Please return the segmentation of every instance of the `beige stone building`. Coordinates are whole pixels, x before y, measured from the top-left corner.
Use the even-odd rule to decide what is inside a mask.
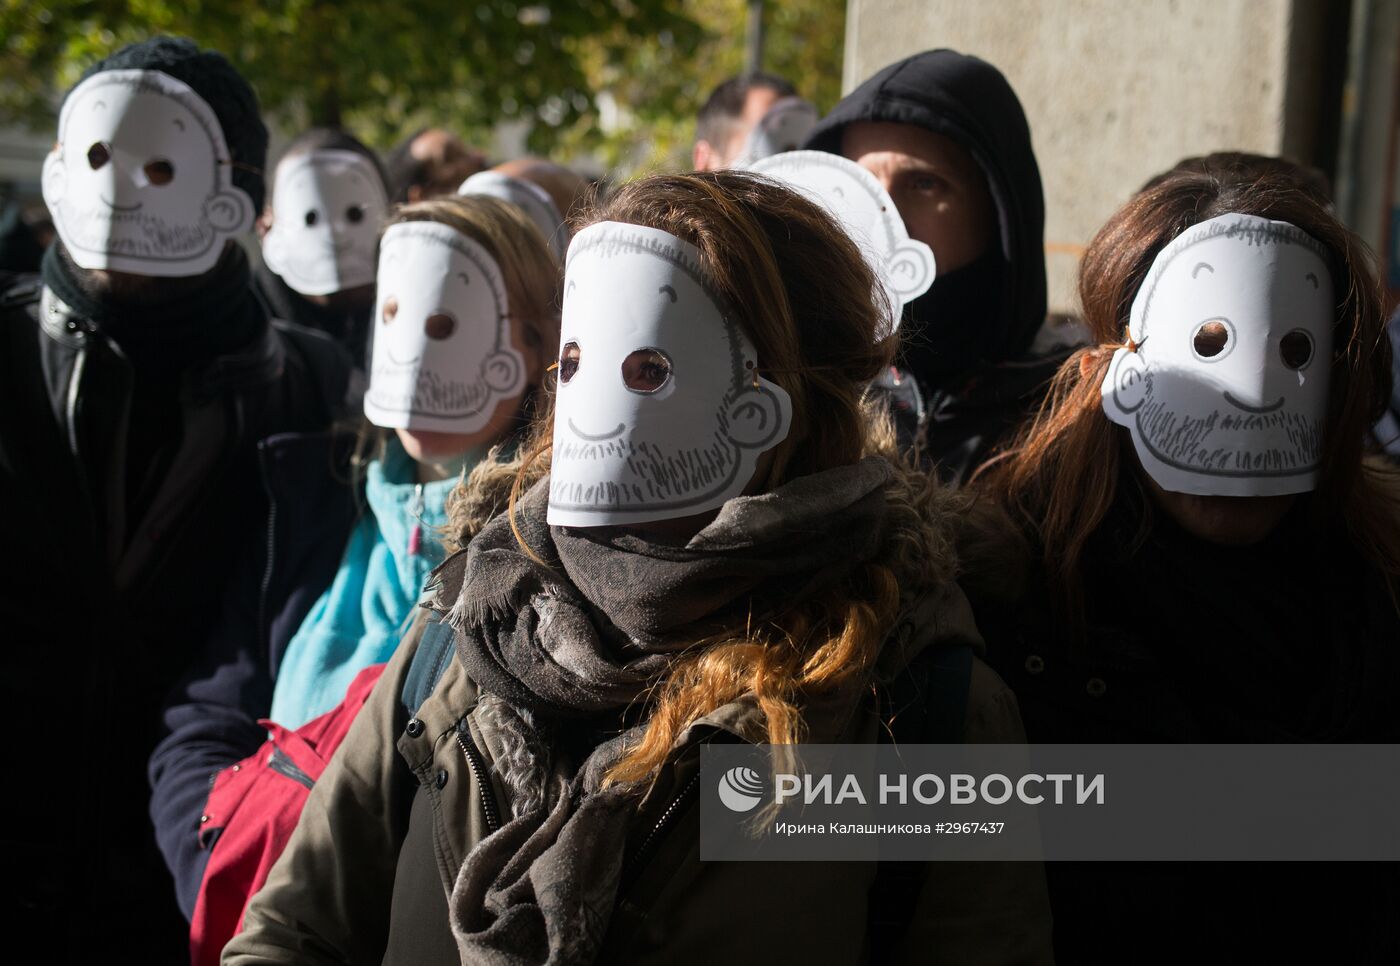
[[[1077,258],[1100,224],[1149,177],[1187,156],[1228,148],[1281,155],[1313,165],[1333,180],[1339,214],[1385,259],[1392,294],[1400,290],[1400,0],[848,0],[844,85],[847,91],[882,66],[920,50],[944,46],[980,56],[1002,69],[1025,105],[1044,182],[1047,207],[1046,243],[1052,309],[1073,311]]]

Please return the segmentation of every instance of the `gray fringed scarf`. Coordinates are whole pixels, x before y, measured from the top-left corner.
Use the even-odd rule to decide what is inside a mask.
[[[534,722],[542,727],[613,710],[619,713],[662,678],[676,654],[714,631],[773,616],[832,586],[879,551],[887,535],[885,487],[893,476],[889,462],[875,457],[789,482],[771,493],[730,500],[714,521],[682,547],[664,545],[614,529],[550,528],[546,523],[548,479],[531,488],[517,509],[517,526],[542,565],[522,552],[506,517],[496,518],[470,543],[461,594],[447,618],[457,631],[458,655],[490,708],[520,732],[508,740],[515,752],[540,745]],[[559,762],[535,762],[531,781],[539,787],[516,802],[516,817],[471,850],[460,872],[450,900],[451,923],[464,963],[504,966],[587,964],[596,958],[615,903],[624,846],[637,799],[635,788],[601,787],[603,777],[640,731],[636,728],[596,747],[573,773]]]

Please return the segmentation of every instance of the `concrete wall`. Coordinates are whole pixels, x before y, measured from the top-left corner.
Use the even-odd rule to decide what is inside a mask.
[[[1074,279],[1079,253],[1105,219],[1148,178],[1186,156],[1224,149],[1287,154],[1329,169],[1335,157],[1336,103],[1346,66],[1347,4],[1310,0],[886,0],[849,0],[844,81],[846,91],[887,63],[921,50],[944,46],[983,57],[1004,71],[1025,106],[1044,180],[1048,212],[1046,238],[1052,310],[1075,310]]]
[[[1386,280],[1393,300],[1400,304],[1400,0],[1358,0],[1352,26],[1351,69],[1344,96],[1339,144],[1340,167],[1337,186],[1337,204],[1340,215],[1384,256]]]

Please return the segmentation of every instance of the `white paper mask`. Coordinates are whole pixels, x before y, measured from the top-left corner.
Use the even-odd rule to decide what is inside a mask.
[[[458,194],[465,196],[488,196],[514,205],[521,209],[539,229],[558,258],[563,259],[568,247],[569,235],[564,219],[550,195],[540,186],[532,182],[493,171],[482,171],[468,178],[459,188]]]
[[[746,165],[779,153],[795,151],[799,149],[818,122],[819,116],[815,106],[800,97],[788,96],[777,100],[750,131],[742,153],[740,163]]]
[[[269,269],[284,279],[291,289],[308,296],[326,295],[374,282],[376,273],[375,256],[380,224],[389,204],[379,173],[366,157],[349,150],[319,150],[285,160],[278,166],[272,202],[274,221],[262,243],[262,253]]]
[[[1321,456],[1330,379],[1335,308],[1332,283],[1322,245],[1293,225],[1242,214],[1226,214],[1189,228],[1159,253],[1131,306],[1129,336],[1138,349],[1118,348],[1102,385],[1103,408],[1111,420],[1129,429],[1138,456],[1149,475],[1166,490],[1203,495],[1260,496],[1305,492],[1314,488]]]
[[[756,162],[750,169],[785,183],[827,208],[846,228],[885,285],[893,314],[892,327],[898,326],[903,306],[931,288],[936,272],[933,251],[923,242],[911,239],[893,201],[876,177],[858,164],[838,155],[815,151],[795,151],[776,155]]]
[[[668,232],[604,221],[577,234],[568,253],[562,314],[560,363],[554,429],[548,521],[552,525],[583,526],[636,523],[682,517],[713,509],[741,493],[753,474],[760,454],[785,439],[791,422],[791,402],[785,390],[755,375],[756,351],[705,284],[695,249]]]
[[[60,115],[58,141],[43,165],[42,190],[58,234],[75,263],[85,269],[105,269],[157,277],[195,276],[210,270],[220,257],[225,240],[247,231],[255,217],[250,197],[232,184],[229,154],[215,113],[188,85],[159,71],[116,70],[99,72],[83,82],[68,96]]]
[[[526,385],[525,361],[509,340],[511,330],[505,284],[498,264],[483,247],[443,223],[409,222],[391,225],[381,240],[370,379],[364,402],[365,415],[377,426],[464,434],[477,432],[489,421],[500,401],[520,395]]]

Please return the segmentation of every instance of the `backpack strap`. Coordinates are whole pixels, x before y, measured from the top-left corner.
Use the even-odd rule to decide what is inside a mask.
[[[901,675],[886,688],[884,714],[889,731],[885,736],[893,743],[929,744],[961,743],[965,736],[965,720],[974,652],[968,644],[928,649],[918,656]],[[867,938],[873,964],[893,961],[897,945],[907,931],[928,869],[926,861],[881,861],[868,896]]]
[[[401,702],[409,717],[413,717],[421,706],[432,694],[455,654],[455,638],[454,629],[443,621],[443,615],[429,610],[429,617],[405,678],[401,694]]]

